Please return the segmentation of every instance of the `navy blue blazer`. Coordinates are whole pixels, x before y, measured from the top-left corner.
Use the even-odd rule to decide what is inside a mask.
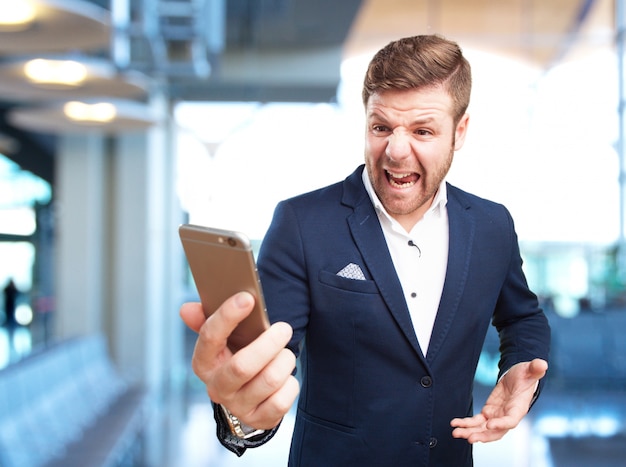
[[[451,419],[472,415],[472,387],[477,364],[490,321],[497,328],[501,342],[501,373],[517,363],[535,358],[548,359],[550,335],[548,323],[524,277],[517,239],[511,217],[504,206],[475,197],[448,184],[449,254],[445,283],[427,355],[421,352],[400,285],[375,211],[362,183],[362,165],[343,182],[279,203],[259,254],[258,267],[271,322],[287,321],[295,330],[290,347],[300,358],[302,383],[290,456],[290,466],[455,466],[472,466],[470,443],[451,437]],[[367,280],[352,280],[336,274],[351,262],[359,265]]]

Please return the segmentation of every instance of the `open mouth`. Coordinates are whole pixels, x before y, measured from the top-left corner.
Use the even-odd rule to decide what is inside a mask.
[[[416,173],[412,172],[406,173],[396,173],[388,171],[385,171],[388,180],[391,185],[398,188],[407,188],[412,186],[416,184],[420,177],[420,175]]]

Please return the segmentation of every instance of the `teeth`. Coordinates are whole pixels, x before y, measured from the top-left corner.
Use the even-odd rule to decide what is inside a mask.
[[[416,183],[415,182],[399,183],[392,179],[390,181],[392,185],[403,188],[412,186]]]
[[[402,178],[407,177],[411,175],[411,173],[398,174],[388,171],[387,171],[392,178]]]
[[[394,172],[386,171],[389,175],[389,180],[391,184],[397,187],[401,188],[405,188],[413,186],[417,182],[413,181],[414,182],[399,183],[397,180],[407,177],[411,176],[412,174],[411,172],[407,173],[392,173]]]

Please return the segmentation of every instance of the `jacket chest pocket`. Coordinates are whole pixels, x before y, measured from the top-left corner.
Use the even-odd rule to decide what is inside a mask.
[[[327,286],[337,289],[341,291],[365,294],[378,294],[378,289],[376,284],[374,281],[365,279],[353,279],[345,277],[326,271],[320,271],[318,278],[320,283]]]

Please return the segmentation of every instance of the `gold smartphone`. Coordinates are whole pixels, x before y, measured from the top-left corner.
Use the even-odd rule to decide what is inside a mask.
[[[224,301],[238,292],[247,291],[255,297],[255,307],[251,314],[239,324],[228,339],[228,347],[234,353],[251,342],[270,326],[258,276],[252,248],[249,240],[245,234],[234,231],[188,224],[184,224],[179,227],[179,236],[206,316],[213,314]]]

